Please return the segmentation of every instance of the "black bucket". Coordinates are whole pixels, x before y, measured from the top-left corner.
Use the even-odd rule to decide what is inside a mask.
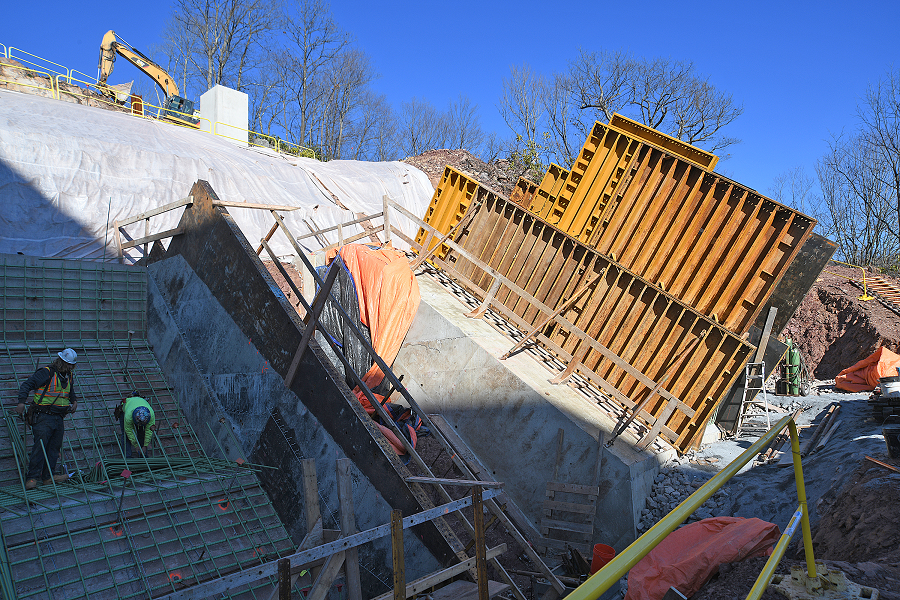
[[[889,458],[900,458],[900,424],[883,425],[883,433],[886,443]]]

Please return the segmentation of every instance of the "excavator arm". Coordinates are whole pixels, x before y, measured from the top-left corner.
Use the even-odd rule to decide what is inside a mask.
[[[171,96],[179,96],[179,90],[174,80],[167,71],[125,42],[118,38],[114,31],[110,30],[105,34],[101,43],[98,80],[100,84],[105,84],[113,69],[117,54],[123,57],[152,78],[165,94],[167,98]]]

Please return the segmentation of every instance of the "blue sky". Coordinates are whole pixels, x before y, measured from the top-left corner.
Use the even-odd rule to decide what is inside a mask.
[[[372,58],[380,77],[374,87],[396,105],[413,97],[425,98],[443,110],[462,93],[479,106],[483,129],[506,135],[508,131],[496,108],[503,80],[511,66],[526,63],[543,74],[563,69],[579,48],[625,50],[646,57],[662,56],[695,62],[697,70],[744,105],[745,112],[727,131],[743,142],[729,149],[732,157],[719,163],[718,171],[768,195],[775,176],[799,165],[812,175],[816,159],[825,152],[830,135],[856,126],[856,108],[868,86],[899,66],[896,28],[900,22],[900,2],[884,0],[852,3],[831,1],[679,2],[602,3],[598,2],[498,2],[461,0],[443,3],[386,0],[381,2],[332,2],[334,16]],[[145,3],[49,0],[42,2],[6,2],[0,27],[0,42],[95,75],[101,35],[111,28],[140,50],[157,45],[171,9],[167,1]],[[113,82],[122,74],[119,60]]]

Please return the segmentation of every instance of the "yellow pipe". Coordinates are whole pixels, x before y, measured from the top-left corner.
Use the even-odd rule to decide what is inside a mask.
[[[791,422],[793,418],[789,415],[784,417],[771,429],[720,472],[686,499],[627,548],[565,598],[569,600],[596,600],[667,536],[686,520],[698,508],[736,474],[765,447]],[[805,496],[803,500],[805,506]]]
[[[809,520],[809,514],[799,446],[799,437],[796,425],[792,420],[789,424],[794,471],[798,498],[803,515],[802,518],[802,528],[805,556],[809,578],[814,578],[817,576],[813,551],[811,531]]]
[[[795,512],[785,531],[779,540],[772,554],[768,560],[747,597],[747,600],[759,600],[767,588],[776,568],[786,551],[789,543],[797,527],[803,519],[804,513],[801,505]]]

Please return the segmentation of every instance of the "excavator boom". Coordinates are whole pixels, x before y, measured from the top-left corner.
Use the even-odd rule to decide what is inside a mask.
[[[180,97],[177,85],[169,73],[146,56],[119,38],[111,29],[103,36],[100,51],[98,83],[102,89],[110,90],[107,80],[112,72],[117,55],[122,56],[154,80],[164,93],[166,97],[164,111],[167,119],[186,125],[194,127],[198,126],[198,120],[193,117],[193,102]]]

